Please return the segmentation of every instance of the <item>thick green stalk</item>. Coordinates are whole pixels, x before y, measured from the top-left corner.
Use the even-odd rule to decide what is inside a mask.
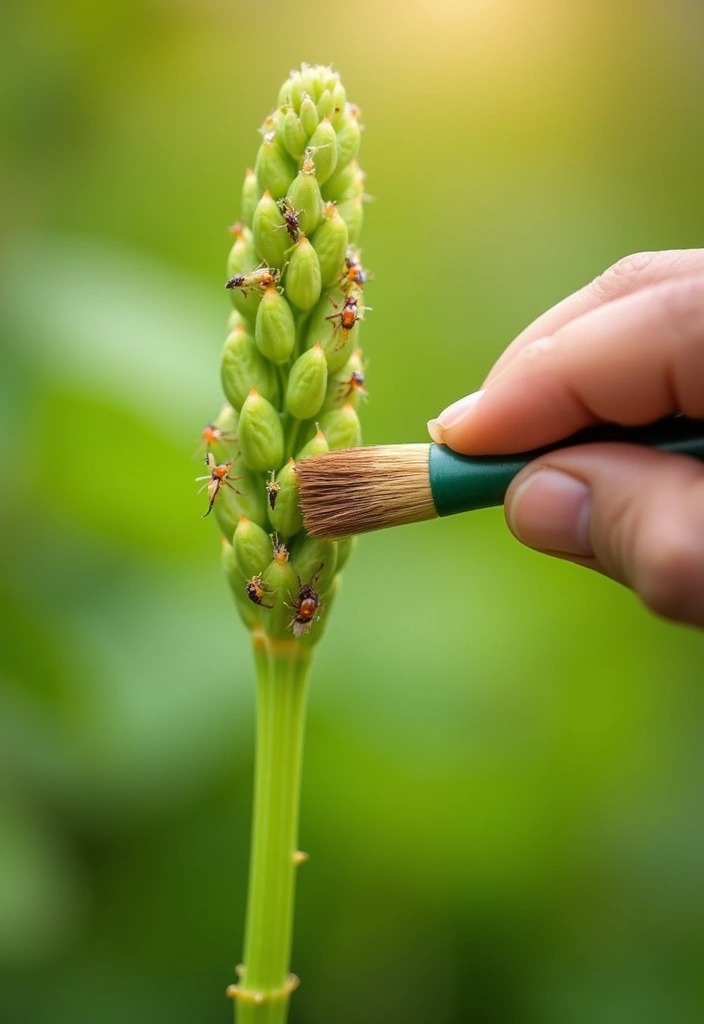
[[[298,816],[305,712],[311,651],[295,641],[273,639],[260,631],[254,631],[253,639],[258,685],[255,783],[250,871],[244,946],[244,963],[240,970],[240,983],[228,992],[236,998],[236,1024],[285,1024],[290,994],[297,985],[297,978],[289,974],[296,870],[303,857],[297,850]]]

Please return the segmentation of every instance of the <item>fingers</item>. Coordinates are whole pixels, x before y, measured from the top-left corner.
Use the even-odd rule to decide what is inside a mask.
[[[655,284],[597,307],[559,327],[552,335],[532,342],[517,352],[502,372],[492,377],[484,390],[447,408],[430,428],[433,438],[464,454],[496,454],[533,448],[559,439],[588,424],[601,421],[632,425],[650,422],[677,410],[696,418],[704,415],[704,272]]]
[[[485,385],[501,372],[524,347],[534,341],[553,334],[570,321],[606,303],[653,285],[678,277],[704,272],[704,249],[688,249],[637,253],[624,257],[591,282],[544,313],[525,329],[508,347],[499,358],[485,380]]]
[[[590,567],[632,588],[651,610],[664,617],[704,628],[704,467],[690,458],[625,445],[608,444],[566,449],[541,458],[522,471],[510,486],[506,499],[506,518],[513,535],[532,548]]]

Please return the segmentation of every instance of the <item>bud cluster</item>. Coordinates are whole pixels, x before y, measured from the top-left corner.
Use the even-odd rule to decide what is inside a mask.
[[[348,102],[338,74],[329,67],[302,65],[281,87],[278,107],[266,118],[254,169],[245,172],[240,220],[230,228],[234,239],[227,266],[227,286],[234,306],[222,355],[221,380],[227,403],[205,431],[208,500],[223,533],[223,564],[244,624],[278,638],[300,638],[305,645],[317,643],[353,541],[320,541],[305,535],[299,507],[296,465],[304,457],[362,443],[357,407],[365,397],[363,360],[357,336],[364,316],[364,271],[357,246],[363,218],[364,176],[356,159],[361,133],[358,109]]]

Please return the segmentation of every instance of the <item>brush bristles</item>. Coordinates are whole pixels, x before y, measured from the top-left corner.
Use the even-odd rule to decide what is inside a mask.
[[[423,521],[437,516],[429,481],[429,444],[424,444],[361,447],[330,452],[302,460],[296,467],[304,524],[309,535],[327,538],[337,538],[387,527]]]

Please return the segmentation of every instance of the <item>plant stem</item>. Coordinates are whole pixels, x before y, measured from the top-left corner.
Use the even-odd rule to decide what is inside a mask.
[[[253,640],[258,689],[255,777],[251,857],[244,946],[244,965],[239,969],[241,982],[227,991],[236,998],[236,1024],[285,1024],[290,994],[297,985],[297,978],[289,974],[296,868],[303,858],[297,851],[298,819],[305,711],[311,650],[292,640],[277,640],[255,630]]]

